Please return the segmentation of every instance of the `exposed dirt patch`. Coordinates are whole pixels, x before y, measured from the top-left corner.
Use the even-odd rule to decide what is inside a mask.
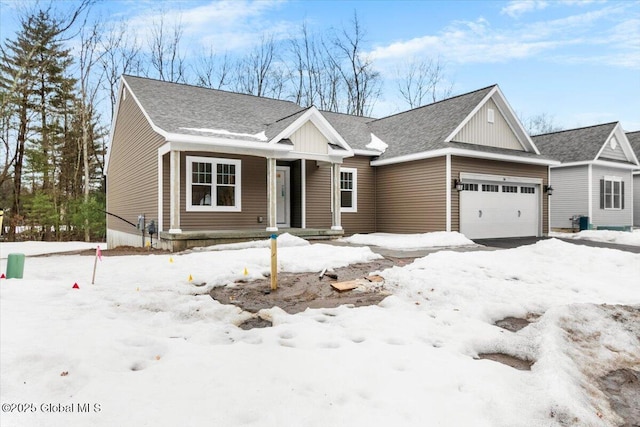
[[[539,318],[539,315],[529,313],[525,318],[509,317],[496,321],[495,325],[504,329],[508,330],[512,332],[516,332],[524,328]]]
[[[385,292],[382,282],[362,280],[366,285],[349,291],[340,292],[331,287],[331,282],[364,279],[372,272],[389,268],[397,264],[407,264],[407,259],[384,258],[375,262],[355,264],[333,270],[338,279],[327,277],[319,278],[320,272],[306,273],[278,273],[278,289],[272,292],[270,288],[270,279],[265,279],[243,283],[238,283],[234,286],[225,286],[213,288],[210,293],[213,298],[224,304],[233,304],[249,312],[255,313],[262,309],[272,308],[276,306],[291,314],[301,312],[309,308],[330,308],[345,304],[351,304],[355,306],[373,305],[377,304],[390,294]]]
[[[640,371],[628,369],[620,369],[610,372],[599,379],[600,388],[608,398],[614,411],[624,419],[625,423],[621,427],[640,427]]]
[[[478,355],[478,359],[486,359],[498,362],[519,370],[530,371],[532,366],[534,362],[517,358],[517,357],[501,353],[483,353]]]

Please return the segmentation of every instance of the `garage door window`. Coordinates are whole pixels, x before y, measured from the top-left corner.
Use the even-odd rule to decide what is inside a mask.
[[[478,191],[478,184],[470,183],[464,183],[463,186],[463,191]]]
[[[520,187],[520,192],[524,194],[535,194],[535,187],[526,187],[522,186],[524,187]]]
[[[485,192],[499,192],[499,185],[483,184],[482,185],[482,191]]]
[[[517,186],[513,186],[503,185],[502,188],[502,192],[507,193],[517,193],[518,188]]]

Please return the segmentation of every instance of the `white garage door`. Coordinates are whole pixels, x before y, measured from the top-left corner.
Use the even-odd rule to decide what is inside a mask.
[[[467,237],[472,239],[487,238],[539,236],[540,211],[539,205],[540,195],[540,184],[535,184],[511,182],[471,181],[465,180],[464,190],[460,192],[460,231]]]

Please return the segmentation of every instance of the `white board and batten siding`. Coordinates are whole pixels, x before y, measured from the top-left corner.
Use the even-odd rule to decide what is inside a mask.
[[[551,207],[551,229],[564,228],[572,228],[572,224],[571,217],[575,215],[589,216],[588,195],[588,166],[582,165],[572,167],[552,168],[550,173],[553,190],[553,194],[550,198]]]
[[[290,138],[294,145],[294,151],[303,153],[326,154],[328,153],[328,141],[325,137],[310,120],[308,121],[291,135]]]
[[[493,100],[489,99],[453,138],[454,141],[501,148],[525,151],[516,137],[513,131],[497,107]]]
[[[634,227],[640,227],[640,173],[638,173],[633,176],[633,207],[634,211],[633,215],[633,223]]]
[[[592,187],[593,191],[592,204],[592,218],[590,218],[590,223],[596,226],[631,226],[633,221],[633,216],[632,175],[631,171],[617,168],[594,165],[592,168]],[[624,209],[600,209],[600,181],[605,177],[620,177],[624,183]]]

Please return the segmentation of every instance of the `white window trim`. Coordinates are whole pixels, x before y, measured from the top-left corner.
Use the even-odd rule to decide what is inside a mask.
[[[186,156],[186,211],[191,212],[241,212],[241,160],[209,157]],[[212,206],[192,205],[192,162],[205,163],[212,163],[212,193],[211,197],[212,201]],[[213,205],[215,198],[215,188],[217,184],[217,164],[235,165],[235,179],[234,206],[217,206]]]
[[[352,197],[352,207],[348,207],[346,208],[341,206],[341,213],[356,213],[357,211],[357,168],[340,167],[340,172],[352,173],[353,182]],[[344,190],[340,189],[341,193]],[[341,183],[338,184],[341,185]]]
[[[603,191],[605,191],[604,198],[604,210],[622,210],[622,196],[623,198],[622,189],[622,183],[623,179],[621,177],[611,176],[604,176],[603,181],[604,179],[604,187]],[[611,202],[612,206],[607,208],[606,185],[607,181],[611,181]],[[619,188],[620,191],[619,196],[619,207],[614,207],[615,194],[614,189],[614,182],[620,183]]]

